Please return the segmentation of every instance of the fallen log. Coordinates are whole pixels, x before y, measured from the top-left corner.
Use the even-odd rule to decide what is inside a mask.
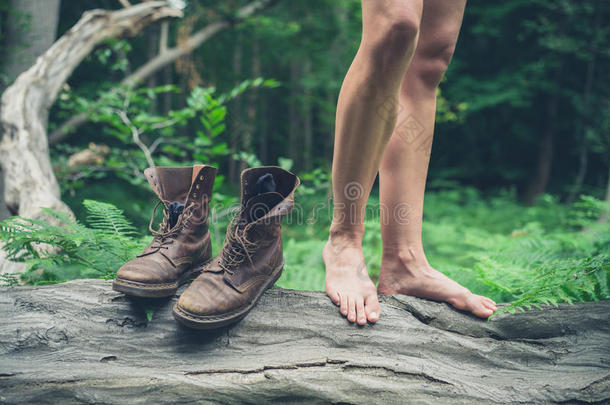
[[[382,318],[377,325],[361,327],[348,324],[321,292],[293,291],[276,288],[268,291],[251,314],[237,325],[215,331],[192,331],[179,326],[171,317],[172,300],[152,301],[136,300],[112,291],[108,280],[82,280],[44,287],[7,287],[0,289],[0,403],[318,403],[449,403],[453,404],[534,403],[607,403],[610,399],[610,301],[571,305],[499,316],[488,323],[439,303],[399,295],[382,297]],[[145,311],[155,309],[149,322]]]

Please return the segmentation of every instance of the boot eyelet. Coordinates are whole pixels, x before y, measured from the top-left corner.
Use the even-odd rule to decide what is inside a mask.
[[[197,190],[201,187],[200,186],[199,184],[196,184],[196,188]]]
[[[203,181],[204,179],[203,175],[202,177],[201,175],[199,178],[200,181]]]
[[[196,192],[195,194],[194,192],[192,195],[193,198],[196,198],[197,196]]]

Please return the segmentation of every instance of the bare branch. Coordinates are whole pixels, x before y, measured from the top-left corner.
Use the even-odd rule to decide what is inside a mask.
[[[157,56],[150,60],[124,79],[121,84],[132,87],[137,85],[163,68],[169,65],[179,58],[189,54],[211,38],[225,29],[238,24],[254,14],[263,10],[275,4],[278,0],[257,0],[237,10],[233,19],[227,19],[211,23],[194,34],[178,47],[168,48],[164,52],[160,52]],[[49,143],[53,145],[63,141],[68,135],[76,130],[82,125],[89,121],[89,117],[87,113],[81,113],[74,116],[58,126],[58,128],[49,135]]]
[[[160,37],[159,42],[159,55],[162,55],[166,53],[168,48],[169,26],[169,22],[165,21],[161,23]]]
[[[137,128],[129,118],[125,110],[112,109],[121,119],[124,125],[128,127],[131,132],[134,143],[141,149],[144,154],[150,168],[155,166],[150,149],[146,145],[140,138],[141,130]]]
[[[0,171],[3,177],[3,195],[6,206],[15,214],[29,218],[48,218],[40,207],[47,207],[58,211],[71,212],[61,200],[59,186],[50,161],[46,126],[49,109],[69,76],[87,55],[101,42],[110,38],[135,35],[145,27],[160,20],[182,16],[181,11],[168,7],[166,1],[152,1],[113,11],[93,10],[85,12],[79,21],[46,51],[31,68],[21,74],[17,79],[2,95],[0,102],[0,126],[4,131],[4,135],[0,140]],[[14,273],[23,271],[25,266],[8,261],[4,252],[0,252],[0,272]]]
[[[128,0],[119,0],[119,1],[124,8],[127,8],[132,6]]]

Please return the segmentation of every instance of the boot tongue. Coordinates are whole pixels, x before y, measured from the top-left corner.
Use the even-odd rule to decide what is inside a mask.
[[[201,190],[204,193],[211,194],[211,188],[213,184],[213,176],[215,176],[215,169],[205,165],[195,165],[192,167],[159,167],[147,168],[144,173],[152,188],[161,200],[167,203],[169,229],[172,229],[176,224],[185,207],[188,194],[198,178],[202,176],[206,179],[212,178]]]
[[[169,202],[179,202],[184,204],[192,183],[193,167],[155,167],[146,169],[144,173],[152,188],[161,200]]]

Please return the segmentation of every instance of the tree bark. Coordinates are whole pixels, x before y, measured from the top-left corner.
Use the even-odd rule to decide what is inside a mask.
[[[194,34],[184,43],[179,46],[173,48],[169,48],[163,53],[150,60],[122,81],[121,84],[129,86],[135,86],[148,77],[163,68],[169,65],[179,58],[187,55],[191,53],[200,46],[214,36],[225,29],[240,23],[252,15],[273,5],[278,0],[257,0],[237,10],[233,18],[219,21],[210,24]],[[74,116],[58,126],[58,128],[50,134],[49,141],[51,145],[59,143],[90,119],[86,113],[82,113]]]
[[[108,280],[80,280],[52,286],[0,288],[0,313],[4,314],[0,326],[0,393],[3,403],[17,404],[76,403],[335,403],[510,404],[523,403],[607,403],[610,399],[610,301],[571,305],[496,317],[489,323],[452,309],[448,305],[399,295],[381,297],[382,319],[374,326],[357,327],[346,322],[322,292],[292,291],[275,288],[265,293],[256,308],[240,323],[214,331],[193,331],[181,327],[172,319],[171,308],[176,298],[165,301],[138,301],[112,291]],[[155,308],[151,322],[147,321],[145,310]]]
[[[60,199],[60,190],[50,162],[46,132],[49,110],[61,88],[72,72],[97,44],[108,38],[137,34],[142,28],[158,20],[181,16],[181,11],[166,7],[166,2],[148,2],[129,8],[116,11],[94,10],[86,12],[76,25],[58,40],[45,54],[38,58],[36,64],[18,77],[14,84],[5,91],[0,101],[0,128],[2,132],[2,138],[0,142],[0,165],[4,180],[4,203],[11,213],[30,218],[44,218],[41,207],[46,207],[56,210],[70,212],[68,208]],[[24,266],[5,260],[4,254],[0,251],[0,272],[12,273],[22,271]]]
[[[4,73],[11,82],[21,73],[34,64],[36,58],[45,52],[55,41],[59,16],[60,0],[47,0],[43,1],[35,0],[12,0],[10,4],[12,15],[7,22],[7,48],[2,65]]]

